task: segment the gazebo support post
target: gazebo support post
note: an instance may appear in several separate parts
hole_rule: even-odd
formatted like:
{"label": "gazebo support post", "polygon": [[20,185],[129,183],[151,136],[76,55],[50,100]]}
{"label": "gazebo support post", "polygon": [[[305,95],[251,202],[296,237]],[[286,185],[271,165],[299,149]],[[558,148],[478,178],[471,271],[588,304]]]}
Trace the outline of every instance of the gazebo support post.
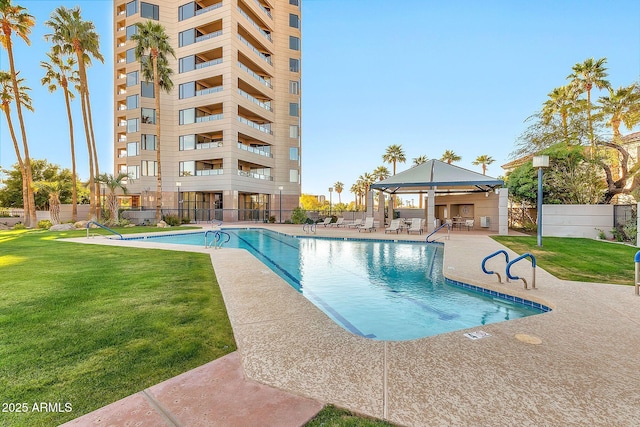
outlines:
{"label": "gazebo support post", "polygon": [[435,227],[435,187],[428,190],[427,206],[426,225],[427,233],[434,231]]}

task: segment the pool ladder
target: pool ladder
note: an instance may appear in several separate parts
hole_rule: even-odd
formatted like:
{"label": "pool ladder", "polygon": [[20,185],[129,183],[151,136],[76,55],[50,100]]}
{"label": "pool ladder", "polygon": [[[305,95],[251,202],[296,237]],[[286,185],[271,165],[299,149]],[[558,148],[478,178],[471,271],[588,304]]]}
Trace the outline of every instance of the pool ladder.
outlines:
{"label": "pool ladder", "polygon": [[103,225],[95,221],[92,220],[87,222],[86,226],[87,234],[87,238],[90,237],[90,227],[92,224],[96,226],[106,230],[111,233],[118,235],[120,237],[120,241],[124,239],[122,235],[114,230]]}
{"label": "pool ladder", "polygon": [[434,238],[433,240],[429,240],[429,238],[443,228],[447,227],[447,235],[443,237],[450,241],[451,224],[446,222],[445,222],[428,235],[426,237],[426,243],[432,243],[436,242],[436,241],[441,238]]}
{"label": "pool ladder", "polygon": [[302,228],[303,232],[304,232],[307,234],[312,233],[316,234],[316,224],[314,223],[310,223],[312,224],[305,223]]}
{"label": "pool ladder", "polygon": [[532,269],[531,289],[536,289],[536,257],[530,253],[526,253],[510,261],[509,260],[509,256],[507,252],[503,250],[499,250],[489,255],[483,259],[481,267],[484,273],[489,274],[495,274],[498,278],[499,283],[502,283],[501,277],[499,273],[493,271],[487,270],[486,265],[487,260],[500,254],[504,254],[506,263],[505,273],[507,283],[511,280],[522,280],[524,284],[524,289],[528,289],[528,283],[526,279],[522,277],[512,275],[510,269],[516,263],[526,258],[531,259]]}
{"label": "pool ladder", "polygon": [[[217,230],[206,230],[204,237],[204,242],[205,248],[212,248],[217,249],[221,248],[223,244],[230,241],[230,234],[223,231]],[[213,239],[209,242],[208,238],[209,234],[213,234]],[[226,239],[222,239],[226,237]]]}

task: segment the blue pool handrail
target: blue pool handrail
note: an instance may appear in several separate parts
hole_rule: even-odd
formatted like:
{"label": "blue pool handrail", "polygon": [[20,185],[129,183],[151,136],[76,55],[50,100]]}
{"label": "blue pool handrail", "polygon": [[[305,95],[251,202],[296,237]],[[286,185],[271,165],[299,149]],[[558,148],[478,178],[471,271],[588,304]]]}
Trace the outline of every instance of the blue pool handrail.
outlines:
{"label": "blue pool handrail", "polygon": [[90,225],[93,224],[110,232],[119,236],[122,241],[123,237],[120,233],[119,233],[95,221],[91,220],[92,221],[88,221],[86,226],[87,232],[87,237],[89,237],[89,233]]}
{"label": "blue pool handrail", "polygon": [[[489,255],[484,258],[481,265],[482,271],[486,274],[494,274],[497,276],[499,284],[500,283],[502,283],[501,277],[499,273],[489,270],[486,269],[486,262],[490,259],[500,254],[504,254],[507,265],[509,264],[509,257],[508,253],[504,250],[499,250]],[[506,279],[507,283],[509,280],[508,274],[506,278]]]}
{"label": "blue pool handrail", "polygon": [[530,253],[526,253],[516,258],[507,264],[506,269],[506,273],[508,278],[512,280],[522,280],[524,283],[524,288],[528,290],[528,285],[526,279],[516,276],[511,275],[510,270],[511,266],[522,259],[529,258],[531,259],[532,267],[532,289],[536,289],[535,283],[536,269],[536,260],[535,256]]}
{"label": "blue pool handrail", "polygon": [[308,234],[311,233],[316,233],[316,224],[314,223],[308,224],[310,223],[305,223],[302,228],[304,232]]}
{"label": "blue pool handrail", "polygon": [[446,227],[448,228],[447,232],[447,236],[446,237],[448,241],[450,238],[451,224],[447,222],[445,222],[428,235],[426,237],[426,243],[434,243],[437,239],[429,240],[429,238],[443,228]]}

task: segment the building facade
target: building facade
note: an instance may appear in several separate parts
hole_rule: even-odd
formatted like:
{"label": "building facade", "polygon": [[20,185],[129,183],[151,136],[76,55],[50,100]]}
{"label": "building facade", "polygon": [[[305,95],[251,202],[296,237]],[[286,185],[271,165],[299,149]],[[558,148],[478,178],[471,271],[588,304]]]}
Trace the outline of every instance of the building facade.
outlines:
{"label": "building facade", "polygon": [[[157,164],[156,144],[161,146],[162,204],[163,213],[172,213],[191,220],[262,221],[273,215],[278,222],[288,218],[288,212],[298,205],[301,191],[301,19],[300,0],[200,0],[191,2],[170,0],[114,0],[114,96],[115,124],[114,163],[115,173],[128,172],[127,194],[121,198],[123,207],[154,209],[156,204]],[[153,19],[163,25],[175,52],[175,58],[169,55],[169,66],[172,70],[173,89],[160,95],[161,139],[157,140],[155,133],[156,115],[153,82],[145,82],[134,52],[136,44],[130,37],[137,32],[135,23]]]}

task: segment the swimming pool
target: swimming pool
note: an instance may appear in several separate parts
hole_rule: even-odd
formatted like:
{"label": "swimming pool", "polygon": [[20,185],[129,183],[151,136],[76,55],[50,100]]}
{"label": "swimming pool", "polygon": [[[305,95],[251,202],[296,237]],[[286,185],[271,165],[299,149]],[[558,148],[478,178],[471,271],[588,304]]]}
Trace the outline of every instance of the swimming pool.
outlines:
{"label": "swimming pool", "polygon": [[[422,242],[400,242],[369,240],[349,240],[312,237],[296,237],[261,229],[223,229],[231,238],[223,247],[247,249],[342,327],[357,335],[378,340],[409,340],[542,313],[547,310],[543,307],[537,308],[501,298],[497,295],[483,295],[472,290],[464,289],[446,280],[442,275],[443,246],[436,244],[426,244]],[[147,237],[157,242],[204,245],[204,232],[176,235]]]}

